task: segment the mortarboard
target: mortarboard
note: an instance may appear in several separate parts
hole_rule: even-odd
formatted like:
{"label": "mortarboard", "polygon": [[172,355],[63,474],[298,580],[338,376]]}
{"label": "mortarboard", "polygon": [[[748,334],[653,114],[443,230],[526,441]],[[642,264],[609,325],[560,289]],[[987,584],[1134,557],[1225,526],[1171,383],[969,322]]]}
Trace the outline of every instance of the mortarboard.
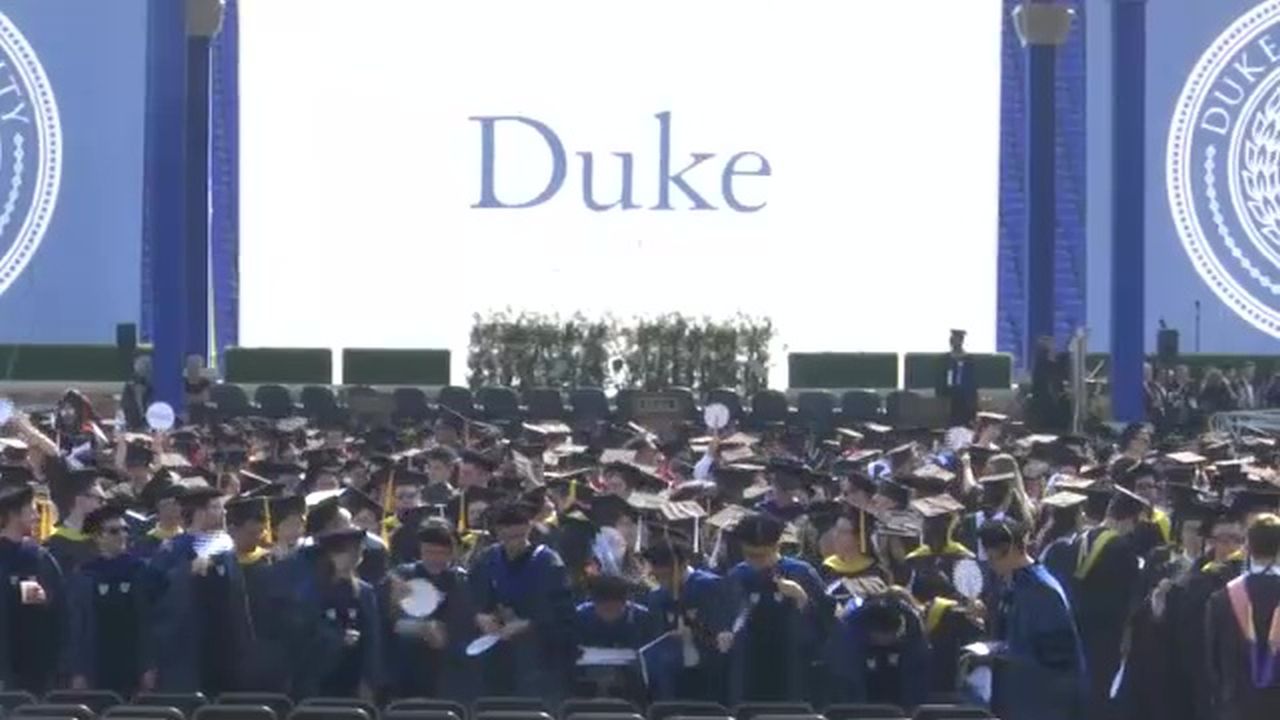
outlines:
{"label": "mortarboard", "polygon": [[353,516],[362,511],[369,511],[381,520],[384,514],[384,507],[367,494],[355,488],[347,488],[346,492],[342,494],[339,501]]}
{"label": "mortarboard", "polygon": [[1077,507],[1089,499],[1086,495],[1066,490],[1045,497],[1042,501],[1042,505],[1050,507],[1056,510],[1064,510]]}
{"label": "mortarboard", "polygon": [[176,497],[184,509],[191,510],[202,508],[212,500],[222,497],[223,493],[219,489],[206,485],[199,485],[184,482]]}
{"label": "mortarboard", "polygon": [[1001,424],[1006,423],[1009,419],[1008,415],[994,412],[985,411],[976,413],[976,418],[983,423]]}
{"label": "mortarboard", "polygon": [[1262,512],[1280,512],[1280,488],[1269,488],[1265,489],[1249,489],[1237,491],[1231,494],[1228,504],[1230,514],[1242,516]]}
{"label": "mortarboard", "polygon": [[29,466],[24,464],[6,464],[0,466],[0,482],[7,483],[29,483],[34,482],[35,478],[33,472]]}
{"label": "mortarboard", "polygon": [[126,467],[132,468],[149,466],[155,457],[155,453],[149,445],[138,442],[131,442],[126,446],[125,457],[125,461]]}
{"label": "mortarboard", "polygon": [[277,526],[291,517],[303,518],[307,512],[305,497],[298,495],[285,495],[278,497],[273,497],[268,499],[270,513],[273,525]]}
{"label": "mortarboard", "polygon": [[876,494],[887,498],[893,503],[896,508],[905,508],[909,504],[911,497],[911,491],[907,486],[893,480],[882,480],[876,488]]}
{"label": "mortarboard", "polygon": [[1150,502],[1123,486],[1117,485],[1113,487],[1114,493],[1107,512],[1121,518],[1135,517],[1151,507]]}
{"label": "mortarboard", "polygon": [[226,521],[228,525],[237,527],[252,522],[266,522],[269,511],[267,498],[237,498],[226,502]]}
{"label": "mortarboard", "polygon": [[725,506],[705,520],[708,526],[724,531],[732,531],[741,519],[751,514],[751,511],[739,505],[731,504]]}
{"label": "mortarboard", "polygon": [[0,512],[9,513],[30,504],[34,501],[34,489],[30,484],[22,482],[15,483],[7,481],[4,485],[0,485]]}
{"label": "mortarboard", "polygon": [[1013,482],[1016,478],[1015,473],[999,473],[997,474],[985,475],[977,479],[978,483],[982,485],[1007,484]]}
{"label": "mortarboard", "polygon": [[851,428],[842,428],[836,428],[835,433],[841,440],[847,440],[856,442],[865,439],[865,435],[863,433]]}
{"label": "mortarboard", "polygon": [[910,507],[921,515],[927,520],[932,520],[965,511],[965,506],[946,493],[925,498],[916,499],[910,503]]}
{"label": "mortarboard", "polygon": [[112,520],[125,518],[127,510],[123,505],[115,503],[107,503],[87,514],[83,520],[82,531],[87,535],[93,536],[99,534],[106,523]]}
{"label": "mortarboard", "polygon": [[358,527],[348,527],[317,534],[314,538],[316,544],[323,552],[349,552],[361,548],[366,532]]}
{"label": "mortarboard", "polygon": [[462,463],[474,466],[484,470],[491,473],[499,467],[500,461],[485,453],[475,450],[468,449],[461,452],[460,457]]}

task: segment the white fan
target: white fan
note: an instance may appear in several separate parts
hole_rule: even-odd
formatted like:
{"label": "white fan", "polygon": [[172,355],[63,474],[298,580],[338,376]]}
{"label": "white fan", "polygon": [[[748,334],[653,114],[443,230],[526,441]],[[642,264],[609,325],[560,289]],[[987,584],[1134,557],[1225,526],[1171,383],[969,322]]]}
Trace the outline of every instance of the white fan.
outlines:
{"label": "white fan", "polygon": [[952,576],[953,585],[960,594],[970,600],[975,600],[981,596],[984,586],[984,578],[982,569],[976,561],[970,558],[964,558],[957,561],[953,567]]}
{"label": "white fan", "polygon": [[400,606],[406,615],[415,618],[426,618],[433,614],[444,600],[444,594],[432,583],[426,579],[418,578],[406,582],[411,593],[400,601]]}

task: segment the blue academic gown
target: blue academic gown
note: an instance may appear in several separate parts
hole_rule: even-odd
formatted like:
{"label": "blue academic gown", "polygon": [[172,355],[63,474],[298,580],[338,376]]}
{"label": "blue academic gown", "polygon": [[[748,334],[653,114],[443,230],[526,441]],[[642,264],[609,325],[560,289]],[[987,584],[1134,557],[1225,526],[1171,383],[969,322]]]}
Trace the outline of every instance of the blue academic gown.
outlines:
{"label": "blue academic gown", "polygon": [[150,573],[156,583],[156,599],[152,614],[151,640],[158,677],[158,688],[164,692],[217,694],[236,688],[236,663],[247,647],[248,611],[244,598],[244,579],[233,552],[222,552],[211,556],[208,570],[204,576],[195,575],[192,566],[196,556],[194,536],[185,533],[165,542],[151,560]]}
{"label": "blue academic gown", "polygon": [[471,588],[477,613],[497,613],[500,607],[510,609],[520,618],[531,621],[532,628],[510,641],[502,642],[484,654],[481,659],[485,683],[484,694],[543,697],[554,704],[564,697],[575,650],[572,634],[574,611],[570,585],[563,561],[555,551],[543,545],[532,546],[518,558],[508,559],[501,545],[493,545],[481,551],[474,560],[471,570]]}
{"label": "blue academic gown", "polygon": [[744,702],[795,701],[810,698],[816,689],[814,679],[820,676],[818,664],[822,658],[819,649],[823,632],[823,620],[831,615],[820,576],[809,563],[783,556],[775,569],[774,576],[795,581],[802,586],[809,598],[809,605],[802,611],[776,591],[772,579],[762,575],[745,563],[738,564],[726,575],[733,597],[731,605],[735,610],[735,624],[742,621],[729,658],[728,698],[732,706]]}
{"label": "blue academic gown", "polygon": [[[606,622],[598,616],[593,602],[585,602],[577,607],[574,618],[573,633],[578,645],[585,648],[611,648],[639,650],[657,636],[657,625],[648,608],[633,602],[628,602],[621,618],[614,622]],[[579,667],[576,675],[578,687],[592,687],[600,682],[617,690],[609,695],[620,695],[637,702],[643,702],[645,693],[641,685],[638,665],[627,669],[586,667]],[[596,692],[586,692],[587,696],[595,696]]]}
{"label": "blue academic gown", "polygon": [[431,649],[423,640],[394,634],[394,623],[404,616],[399,608],[391,605],[389,599],[389,582],[384,584],[382,599],[384,604],[383,617],[387,619],[389,636],[388,653],[390,682],[394,693],[402,697],[439,697],[469,704],[477,692],[476,674],[478,662],[465,654],[465,648],[478,634],[474,619],[476,612],[471,596],[468,572],[461,568],[451,568],[437,576],[430,574],[420,561],[397,567],[393,572],[396,577],[406,580],[424,579],[433,583],[444,596],[442,604],[426,619],[443,623],[447,637],[447,646],[440,650]]}
{"label": "blue academic gown", "polygon": [[[297,611],[304,626],[303,644],[294,650],[300,665],[293,693],[300,697],[314,696],[357,697],[363,683],[376,693],[383,685],[383,633],[385,628],[381,620],[376,594],[372,586],[361,580],[326,581],[317,574],[301,587],[300,603]],[[359,633],[359,642],[350,648],[344,644],[344,635],[349,628]]]}
{"label": "blue academic gown", "polygon": [[993,707],[1003,720],[1082,720],[1086,717],[1087,677],[1082,646],[1066,593],[1056,579],[1041,565],[1035,564],[1015,572],[1000,604],[1000,638],[1005,644],[1005,651],[995,663]]}
{"label": "blue academic gown", "polygon": [[829,691],[829,698],[836,702],[867,704],[891,704],[910,709],[924,703],[928,697],[930,677],[928,644],[918,615],[903,603],[897,602],[898,609],[905,619],[905,633],[898,643],[889,647],[873,647],[864,620],[867,604],[851,604],[841,618],[829,649],[829,665],[834,685]]}
{"label": "blue academic gown", "polygon": [[[65,619],[66,599],[63,575],[56,561],[46,549],[29,539],[16,543],[0,538],[0,687],[27,690],[38,696],[53,686],[59,670]],[[48,600],[44,605],[21,605],[20,581],[38,581],[43,588]]]}
{"label": "blue academic gown", "polygon": [[663,632],[675,629],[680,618],[694,631],[694,641],[699,655],[697,667],[687,669],[681,665],[662,668],[662,672],[650,672],[651,692],[657,700],[691,700],[722,701],[725,659],[716,646],[715,639],[720,633],[730,631],[734,620],[730,589],[718,575],[702,570],[693,570],[682,586],[678,604],[668,590],[660,587],[649,591],[646,603]]}
{"label": "blue academic gown", "polygon": [[149,634],[149,604],[145,589],[146,564],[142,559],[126,554],[115,558],[96,557],[82,564],[67,582],[69,616],[66,651],[67,667],[69,675],[85,677],[90,688],[111,690],[127,698],[138,689],[141,673],[154,666]]}

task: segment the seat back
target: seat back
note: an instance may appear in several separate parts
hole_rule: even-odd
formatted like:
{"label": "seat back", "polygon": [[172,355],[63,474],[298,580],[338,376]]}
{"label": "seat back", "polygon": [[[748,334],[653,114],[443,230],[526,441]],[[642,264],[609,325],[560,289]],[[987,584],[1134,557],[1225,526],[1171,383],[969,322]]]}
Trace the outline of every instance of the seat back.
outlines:
{"label": "seat back", "polygon": [[245,391],[241,386],[228,383],[214,384],[210,389],[210,400],[216,406],[219,417],[226,419],[233,419],[247,416],[253,414],[253,408]]}
{"label": "seat back", "polygon": [[76,704],[38,704],[25,705],[17,707],[8,714],[7,718],[67,718],[73,720],[95,720],[96,714],[92,709],[84,705]]}
{"label": "seat back", "polygon": [[340,411],[336,397],[329,387],[312,385],[303,387],[300,393],[300,401],[305,415],[312,420],[323,423],[328,423],[339,417]]}
{"label": "seat back", "polygon": [[57,705],[82,705],[88,707],[96,713],[100,713],[110,707],[123,704],[124,700],[117,693],[107,690],[55,690],[48,693],[45,697],[44,704]]}
{"label": "seat back", "polygon": [[809,391],[800,393],[797,399],[797,417],[807,430],[825,437],[832,430],[834,423],[835,399],[831,394],[823,391]]}
{"label": "seat back", "polygon": [[908,713],[898,706],[883,704],[834,704],[826,708],[822,714],[829,720],[900,720],[908,717]]}
{"label": "seat back", "polygon": [[576,428],[584,429],[597,423],[607,421],[611,415],[608,399],[600,388],[577,388],[570,392],[571,418]]}
{"label": "seat back", "polygon": [[24,705],[33,705],[37,703],[37,698],[31,693],[24,691],[15,690],[0,692],[0,711],[8,711]]}
{"label": "seat back", "polygon": [[516,422],[522,418],[523,413],[520,407],[519,398],[515,391],[511,388],[503,386],[488,386],[480,389],[476,396],[485,419],[492,422]]}
{"label": "seat back", "polygon": [[474,716],[473,720],[554,720],[549,713],[533,710],[507,710],[503,711],[489,711],[479,712]]}
{"label": "seat back", "polygon": [[376,716],[371,716],[366,710],[354,707],[348,707],[328,705],[300,705],[291,712],[288,720],[377,720]]}
{"label": "seat back", "polygon": [[768,715],[810,715],[815,714],[810,704],[802,702],[759,702],[757,703],[746,703],[736,706],[733,711],[733,717],[737,720],[754,720],[758,717]]}
{"label": "seat back", "polygon": [[430,698],[407,698],[393,701],[386,707],[386,711],[410,711],[415,712],[422,711],[454,713],[458,720],[467,720],[467,710],[462,704],[454,701]]}
{"label": "seat back", "polygon": [[275,711],[264,705],[245,704],[247,705],[219,704],[215,705],[207,705],[198,709],[191,720],[280,720]]}
{"label": "seat back", "polygon": [[772,424],[785,423],[788,419],[790,412],[786,396],[782,392],[775,390],[762,390],[752,395],[750,423],[753,428],[760,429]]}
{"label": "seat back", "polygon": [[393,390],[393,419],[399,422],[424,422],[430,418],[430,405],[426,393],[418,387],[400,387]]}
{"label": "seat back", "polygon": [[584,713],[575,713],[562,716],[562,720],[644,720],[644,717],[636,713],[629,713],[607,712],[601,713],[588,712]]}
{"label": "seat back", "polygon": [[720,404],[729,409],[730,413],[731,421],[736,422],[742,421],[744,414],[742,399],[740,395],[734,390],[726,388],[715,388],[708,392],[706,398],[706,404]]}
{"label": "seat back", "polygon": [[190,718],[197,709],[208,704],[208,698],[202,693],[140,693],[133,699],[132,704],[149,706],[172,707],[180,710]]}
{"label": "seat back", "polygon": [[881,419],[883,412],[881,398],[876,392],[868,390],[853,390],[843,393],[841,400],[841,421],[847,424],[853,424],[859,422],[874,422]]}
{"label": "seat back", "polygon": [[529,420],[563,420],[566,414],[563,399],[559,390],[554,388],[534,388],[525,392],[524,399]]}
{"label": "seat back", "polygon": [[362,711],[372,720],[378,720],[379,715],[377,707],[370,702],[354,698],[318,696],[304,699],[296,708],[324,707],[329,708],[350,708]]}
{"label": "seat back", "polygon": [[559,714],[562,719],[581,714],[633,714],[638,713],[638,709],[633,703],[621,698],[579,698],[569,699],[562,703]]}
{"label": "seat back", "polygon": [[996,716],[986,709],[982,707],[959,705],[927,704],[917,708],[912,716],[913,720],[956,720],[976,718],[995,718]]}
{"label": "seat back", "polygon": [[452,711],[444,710],[429,710],[425,709],[413,710],[392,710],[388,709],[382,713],[382,720],[466,720],[465,715],[460,715]]}
{"label": "seat back", "polygon": [[440,390],[437,400],[437,404],[450,409],[468,418],[475,417],[475,402],[471,390],[465,387],[457,386],[446,386]]}
{"label": "seat back", "polygon": [[221,705],[264,706],[273,710],[278,718],[286,718],[294,707],[293,701],[286,695],[279,693],[241,692],[219,694],[216,702]]}
{"label": "seat back", "polygon": [[509,697],[490,696],[478,698],[473,705],[474,713],[491,712],[521,711],[544,712],[548,709],[545,702],[540,698],[534,697]]}
{"label": "seat back", "polygon": [[287,388],[281,385],[260,385],[254,393],[254,402],[258,407],[260,414],[270,419],[283,419],[295,415],[295,408],[292,396]]}
{"label": "seat back", "polygon": [[122,720],[188,720],[181,710],[171,707],[134,705],[118,705],[107,709],[102,713],[101,718],[118,718]]}
{"label": "seat back", "polygon": [[673,720],[677,717],[730,717],[731,715],[727,708],[717,703],[688,701],[666,701],[654,703],[650,706],[647,716],[649,720]]}

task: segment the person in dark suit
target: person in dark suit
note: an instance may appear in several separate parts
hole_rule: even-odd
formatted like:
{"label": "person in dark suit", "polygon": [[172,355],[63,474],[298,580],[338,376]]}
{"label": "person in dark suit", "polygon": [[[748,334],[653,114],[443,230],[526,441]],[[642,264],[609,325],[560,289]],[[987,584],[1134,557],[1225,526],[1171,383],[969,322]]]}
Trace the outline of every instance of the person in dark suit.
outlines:
{"label": "person in dark suit", "polygon": [[142,431],[147,429],[146,410],[153,402],[153,388],[151,382],[152,364],[150,356],[144,355],[136,358],[133,364],[133,376],[125,384],[122,391],[120,408],[124,415],[128,431]]}
{"label": "person in dark suit", "polygon": [[39,696],[52,686],[56,678],[64,628],[65,594],[63,575],[51,553],[30,538],[36,528],[37,516],[33,488],[25,482],[6,482],[0,485],[0,639],[0,688],[25,690]]}
{"label": "person in dark suit", "polygon": [[949,404],[948,421],[950,426],[967,426],[973,420],[978,408],[978,387],[975,363],[964,350],[965,330],[952,330],[950,338],[950,352],[945,356],[936,386],[936,393],[938,397],[947,399]]}

